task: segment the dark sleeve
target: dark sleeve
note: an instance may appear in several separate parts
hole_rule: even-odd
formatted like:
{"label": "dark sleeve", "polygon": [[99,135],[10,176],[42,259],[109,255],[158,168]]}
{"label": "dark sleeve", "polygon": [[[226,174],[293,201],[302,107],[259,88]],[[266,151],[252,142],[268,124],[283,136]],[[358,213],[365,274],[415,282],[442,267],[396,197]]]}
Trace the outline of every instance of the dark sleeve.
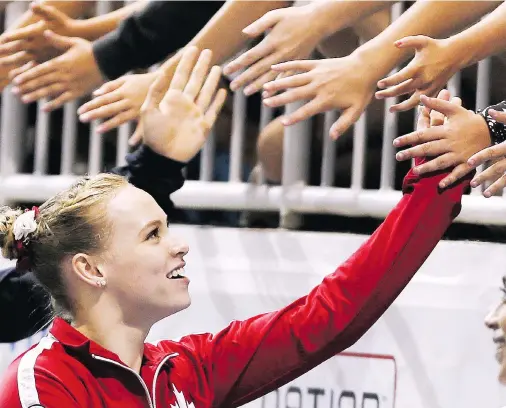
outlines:
{"label": "dark sleeve", "polygon": [[488,126],[492,143],[493,144],[498,144],[506,141],[506,125],[495,120],[487,113],[491,109],[501,112],[506,111],[506,101],[503,101],[498,104],[490,106],[482,110],[479,110],[478,113],[482,115],[486,122]]}
{"label": "dark sleeve", "polygon": [[22,276],[18,275],[14,267],[10,267],[11,271],[0,281],[0,343],[15,342],[31,336],[44,327],[49,323],[51,316],[50,298],[46,291],[36,283],[35,279],[32,273],[28,273]]}
{"label": "dark sleeve", "polygon": [[151,195],[170,218],[174,210],[174,206],[170,197],[170,194],[181,188],[184,183],[184,178],[182,174],[184,163],[178,162],[159,155],[143,144],[136,151],[126,156],[127,164],[124,166],[113,168],[110,172],[124,176],[135,186],[146,191]]}
{"label": "dark sleeve", "polygon": [[225,2],[219,1],[151,1],[146,7],[123,21],[117,29],[94,42],[93,47],[95,57],[102,74],[109,79],[115,79],[133,69],[138,68],[146,68],[162,60],[188,43],[205,25]]}

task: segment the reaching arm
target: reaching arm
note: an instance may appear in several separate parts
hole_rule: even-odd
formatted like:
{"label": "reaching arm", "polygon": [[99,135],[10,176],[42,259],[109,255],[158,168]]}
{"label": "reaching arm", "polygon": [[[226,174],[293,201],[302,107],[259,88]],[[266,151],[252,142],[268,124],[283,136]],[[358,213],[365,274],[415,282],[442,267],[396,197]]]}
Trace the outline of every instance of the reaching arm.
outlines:
{"label": "reaching arm", "polygon": [[[198,355],[202,362],[201,375],[207,378],[215,396],[213,406],[239,406],[255,399],[298,377],[329,358],[349,347],[368,330],[391,304],[411,279],[435,247],[454,218],[460,212],[461,198],[469,183],[469,178],[444,191],[438,190],[438,183],[447,173],[441,172],[430,177],[417,177],[410,171],[404,182],[404,196],[378,229],[351,257],[306,296],[302,297],[280,311],[265,314],[243,321],[236,321],[215,335],[191,335],[183,338],[180,343],[189,354]],[[159,346],[174,350],[174,342],[161,342]]]}
{"label": "reaching arm", "polygon": [[74,35],[92,41],[96,40],[114,30],[117,28],[121,21],[127,18],[134,13],[143,9],[146,5],[146,0],[140,0],[119,9],[103,15],[83,20],[76,20],[76,27]]}

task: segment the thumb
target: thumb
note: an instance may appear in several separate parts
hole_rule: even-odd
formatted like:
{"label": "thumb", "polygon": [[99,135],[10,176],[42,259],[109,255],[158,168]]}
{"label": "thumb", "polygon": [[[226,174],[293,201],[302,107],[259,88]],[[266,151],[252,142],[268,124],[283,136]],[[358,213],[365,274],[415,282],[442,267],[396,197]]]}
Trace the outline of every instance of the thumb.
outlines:
{"label": "thumb", "polygon": [[459,112],[460,109],[462,109],[459,105],[451,103],[450,101],[436,98],[431,98],[421,94],[420,99],[421,103],[430,110],[434,110],[441,113],[446,116],[449,117]]}
{"label": "thumb", "polygon": [[408,36],[401,39],[395,42],[394,45],[399,48],[413,48],[419,51],[423,48],[427,46],[432,39],[432,38],[426,36],[420,35],[414,36]]}
{"label": "thumb", "polygon": [[66,15],[58,10],[52,6],[41,4],[36,3],[31,5],[31,11],[39,17],[49,22],[55,22],[62,23],[67,17]]}
{"label": "thumb", "polygon": [[49,30],[45,30],[47,31],[44,31],[44,36],[48,41],[48,42],[56,48],[60,50],[67,50],[73,46],[76,42],[76,39],[72,37],[67,37],[59,35]]}
{"label": "thumb", "polygon": [[268,12],[260,18],[245,28],[243,29],[243,33],[251,37],[256,37],[260,35],[276,24],[281,20],[283,13],[283,9],[276,9]]}
{"label": "thumb", "polygon": [[128,141],[128,144],[131,146],[135,146],[139,144],[142,140],[142,133],[141,129],[142,129],[141,121],[139,121],[135,130],[133,134]]}

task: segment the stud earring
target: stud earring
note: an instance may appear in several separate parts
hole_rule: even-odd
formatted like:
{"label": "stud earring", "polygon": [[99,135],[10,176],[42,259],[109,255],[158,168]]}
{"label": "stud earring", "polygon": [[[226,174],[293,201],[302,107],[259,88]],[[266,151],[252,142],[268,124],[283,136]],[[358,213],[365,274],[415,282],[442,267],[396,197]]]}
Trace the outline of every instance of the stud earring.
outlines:
{"label": "stud earring", "polygon": [[97,286],[102,288],[106,286],[106,280],[104,279],[97,281]]}

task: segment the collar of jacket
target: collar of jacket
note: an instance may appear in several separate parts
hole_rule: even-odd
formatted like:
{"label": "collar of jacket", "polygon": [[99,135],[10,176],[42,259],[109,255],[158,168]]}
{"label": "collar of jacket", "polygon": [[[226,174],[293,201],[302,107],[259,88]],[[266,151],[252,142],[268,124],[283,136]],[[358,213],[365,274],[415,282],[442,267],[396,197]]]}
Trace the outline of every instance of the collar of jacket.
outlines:
{"label": "collar of jacket", "polygon": [[[112,360],[127,367],[127,365],[120,359],[118,355],[106,349],[88,338],[77,330],[67,322],[61,318],[58,317],[54,319],[50,332],[53,337],[64,346],[70,348],[92,355],[98,356],[110,360]],[[169,356],[174,357],[179,354],[169,351],[162,351],[155,346],[145,342],[143,356],[143,365],[147,364],[152,365],[157,365],[164,360],[170,361]]]}

